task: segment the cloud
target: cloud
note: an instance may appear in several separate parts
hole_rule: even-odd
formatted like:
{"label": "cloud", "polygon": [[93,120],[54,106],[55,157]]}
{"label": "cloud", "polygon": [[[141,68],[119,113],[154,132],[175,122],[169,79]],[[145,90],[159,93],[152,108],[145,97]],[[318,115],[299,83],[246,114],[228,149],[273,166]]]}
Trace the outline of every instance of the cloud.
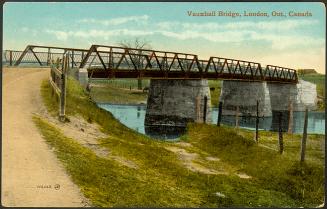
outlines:
{"label": "cloud", "polygon": [[310,46],[320,46],[325,44],[325,40],[322,38],[313,38],[309,36],[301,35],[295,35],[287,34],[289,35],[277,34],[273,34],[268,32],[260,31],[242,30],[236,32],[232,30],[227,30],[220,32],[212,32],[208,33],[207,31],[202,32],[193,30],[188,30],[179,32],[167,31],[157,31],[158,33],[167,37],[181,40],[194,39],[198,38],[213,42],[222,43],[241,43],[247,41],[262,41],[270,43],[272,49],[282,50],[293,47]]}
{"label": "cloud", "polygon": [[196,31],[207,30],[211,31],[218,30],[272,30],[276,31],[277,30],[293,30],[297,28],[314,25],[314,24],[318,24],[318,20],[280,20],[278,21],[260,21],[256,22],[252,21],[244,21],[224,23],[211,22],[201,23],[189,23],[174,21],[169,22],[167,21],[157,23],[156,26],[157,27],[164,30],[174,30],[178,29],[183,30],[198,30]]}
{"label": "cloud", "polygon": [[102,20],[90,18],[83,19],[78,21],[80,23],[86,23],[99,24],[107,26],[113,26],[125,24],[125,23],[130,22],[142,23],[146,22],[149,18],[149,16],[147,15],[143,15],[141,16],[131,16],[121,17],[104,20]]}
{"label": "cloud", "polygon": [[71,37],[86,38],[102,38],[107,39],[112,36],[118,36],[125,35],[134,36],[138,36],[153,35],[154,33],[155,32],[140,30],[119,29],[115,30],[97,30],[93,29],[91,30],[68,31],[52,30],[46,30],[45,32],[49,33],[50,34],[54,34],[58,40],[60,40],[64,41]]}
{"label": "cloud", "polygon": [[[108,41],[109,37],[126,36],[139,36],[160,35],[177,40],[183,40],[200,39],[217,43],[227,43],[240,44],[249,41],[257,41],[262,42],[259,44],[265,44],[272,49],[281,50],[303,47],[316,47],[326,43],[323,38],[314,38],[299,32],[320,22],[316,20],[306,20],[302,19],[288,20],[260,21],[256,22],[252,21],[245,21],[222,23],[212,22],[198,23],[190,22],[168,21],[152,23],[147,22],[150,16],[144,15],[141,16],[130,16],[114,18],[106,20],[88,19],[79,20],[80,22],[96,24],[101,24],[107,26],[120,26],[120,28],[80,30],[75,31],[51,30],[46,30],[46,32],[55,35],[58,40],[64,41],[71,37],[80,38],[101,38]],[[132,22],[145,23],[143,25],[125,27],[127,22]]]}

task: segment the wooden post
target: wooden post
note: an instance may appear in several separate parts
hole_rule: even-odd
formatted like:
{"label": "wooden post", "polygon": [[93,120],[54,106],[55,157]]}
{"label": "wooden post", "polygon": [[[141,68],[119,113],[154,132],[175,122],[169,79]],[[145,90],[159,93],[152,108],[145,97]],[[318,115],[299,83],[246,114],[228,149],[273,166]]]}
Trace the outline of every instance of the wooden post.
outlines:
{"label": "wooden post", "polygon": [[258,132],[259,118],[259,102],[257,99],[256,114],[256,124],[255,139],[258,144],[258,137],[259,139]]}
{"label": "wooden post", "polygon": [[293,104],[291,100],[289,103],[289,107],[288,122],[288,134],[292,134],[293,132]]}
{"label": "wooden post", "polygon": [[237,104],[235,115],[235,128],[238,129],[239,127],[239,107]]}
{"label": "wooden post", "polygon": [[195,109],[196,113],[196,122],[200,122],[200,98],[198,95],[196,98],[195,104],[196,103],[195,108],[196,110]]}
{"label": "wooden post", "polygon": [[301,146],[301,156],[300,161],[301,163],[305,161],[305,156],[306,146],[307,134],[308,118],[308,109],[306,106],[305,112],[304,125],[303,134]]}
{"label": "wooden post", "polygon": [[203,118],[203,123],[206,123],[207,109],[207,96],[204,96],[204,103]]}
{"label": "wooden post", "polygon": [[12,61],[12,51],[10,49],[9,54],[9,64],[11,67],[13,62]]}
{"label": "wooden post", "polygon": [[282,123],[281,125],[282,121],[282,114],[280,111],[279,116],[279,140],[280,154],[284,153],[283,152],[284,147],[283,146],[283,138],[282,127]]}
{"label": "wooden post", "polygon": [[219,106],[218,109],[219,107],[218,113],[217,126],[220,126],[222,115],[222,102],[219,102]]}
{"label": "wooden post", "polygon": [[74,51],[72,51],[72,55],[71,60],[72,60],[71,64],[71,68],[75,67],[74,66]]}
{"label": "wooden post", "polygon": [[61,83],[60,88],[61,92],[60,97],[60,107],[59,118],[61,122],[65,122],[65,113],[66,95],[66,74],[69,62],[68,63],[69,55],[66,55],[66,57],[64,57],[63,67],[61,77]]}

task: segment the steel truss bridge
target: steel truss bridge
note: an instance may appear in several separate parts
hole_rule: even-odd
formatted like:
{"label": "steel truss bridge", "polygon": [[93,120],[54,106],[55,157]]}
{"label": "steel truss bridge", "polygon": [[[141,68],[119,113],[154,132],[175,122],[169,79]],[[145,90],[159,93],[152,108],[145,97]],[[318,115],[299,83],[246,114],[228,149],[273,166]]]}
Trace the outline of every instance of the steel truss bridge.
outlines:
{"label": "steel truss bridge", "polygon": [[48,66],[51,60],[60,59],[66,54],[69,53],[71,68],[87,68],[89,77],[96,78],[134,78],[167,79],[216,79],[233,80],[256,81],[261,81],[285,83],[297,83],[298,79],[297,72],[293,69],[271,65],[262,67],[260,63],[212,56],[207,60],[199,59],[198,55],[174,52],[143,49],[128,48],[112,46],[97,45],[93,45],[88,49],[82,49],[47,46],[28,45],[24,51],[19,51],[5,50],[5,58],[9,65],[17,66],[23,63],[28,64],[37,64],[41,66]]}

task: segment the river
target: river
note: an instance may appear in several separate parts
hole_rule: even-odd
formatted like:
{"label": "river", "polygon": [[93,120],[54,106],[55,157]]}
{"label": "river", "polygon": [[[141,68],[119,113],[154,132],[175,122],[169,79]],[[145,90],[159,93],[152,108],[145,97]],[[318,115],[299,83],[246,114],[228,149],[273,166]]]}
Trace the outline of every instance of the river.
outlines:
{"label": "river", "polygon": [[[112,113],[115,118],[128,127],[140,133],[145,134],[158,139],[174,140],[186,131],[184,127],[164,127],[148,126],[144,126],[144,122],[146,110],[146,105],[127,105],[107,104],[99,103],[98,106]],[[325,112],[309,112],[308,117],[308,130],[307,130],[309,134],[325,134]],[[259,119],[259,130],[278,131],[278,120],[274,117],[265,117]],[[304,112],[293,112],[293,133],[302,133],[304,124]],[[255,130],[255,117],[239,117],[239,126],[246,129]],[[226,125],[233,126],[235,125],[235,116],[223,116],[221,123]],[[217,123],[218,113],[218,108],[212,108],[212,123],[215,124]],[[287,127],[282,127],[284,131],[287,130]]]}

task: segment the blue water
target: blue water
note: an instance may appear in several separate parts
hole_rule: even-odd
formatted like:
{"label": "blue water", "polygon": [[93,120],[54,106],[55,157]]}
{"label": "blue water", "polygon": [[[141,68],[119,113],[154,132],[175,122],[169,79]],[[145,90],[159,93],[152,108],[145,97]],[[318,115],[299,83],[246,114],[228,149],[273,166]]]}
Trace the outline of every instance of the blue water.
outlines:
{"label": "blue water", "polygon": [[[98,106],[110,112],[122,123],[128,127],[135,130],[140,133],[148,135],[157,138],[172,139],[176,138],[184,132],[181,129],[173,130],[172,131],[173,127],[168,127],[171,131],[168,133],[164,132],[163,134],[162,130],[153,129],[153,127],[148,127],[144,126],[144,122],[146,110],[146,105],[125,105],[103,104],[98,104]],[[325,112],[309,112],[308,119],[308,128],[307,132],[310,134],[325,134]],[[267,117],[259,119],[259,129],[261,130],[278,131],[278,124],[276,118],[272,117]],[[293,112],[293,133],[302,133],[304,124],[304,112]],[[255,130],[255,117],[239,117],[239,126],[246,129]],[[221,123],[226,125],[235,126],[235,116],[223,116]],[[218,108],[212,108],[212,123],[215,124],[217,123],[218,113]],[[283,130],[286,131],[287,127],[286,128],[284,124]],[[157,134],[155,133],[157,130]]]}

